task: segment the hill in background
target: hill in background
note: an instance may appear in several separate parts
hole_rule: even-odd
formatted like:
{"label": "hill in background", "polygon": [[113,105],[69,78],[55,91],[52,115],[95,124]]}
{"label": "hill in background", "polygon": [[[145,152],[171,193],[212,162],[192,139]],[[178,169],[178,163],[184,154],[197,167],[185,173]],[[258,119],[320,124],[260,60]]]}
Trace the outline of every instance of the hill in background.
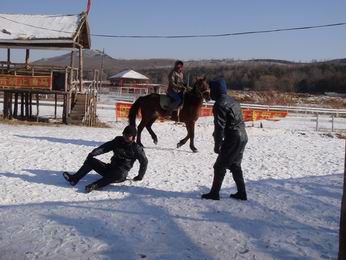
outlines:
{"label": "hill in background", "polygon": [[[346,93],[346,59],[340,59],[325,61],[315,61],[308,63],[294,62],[282,60],[266,59],[240,60],[226,59],[212,59],[208,60],[192,60],[184,61],[185,65],[185,73],[186,81],[190,83],[193,82],[196,76],[206,76],[210,79],[219,78],[224,78],[231,89],[240,90],[273,91],[287,92],[318,93],[331,92]],[[115,59],[108,55],[96,50],[86,50],[83,52],[85,76],[91,79],[93,69],[100,70],[103,59],[103,79],[107,79],[110,76],[126,69],[133,69],[150,77],[153,83],[167,84],[167,76],[175,61],[172,59]],[[63,55],[47,59],[40,59],[32,64],[37,64],[67,66],[70,64],[70,53]],[[78,67],[79,57],[78,52],[75,55],[76,66]]]}

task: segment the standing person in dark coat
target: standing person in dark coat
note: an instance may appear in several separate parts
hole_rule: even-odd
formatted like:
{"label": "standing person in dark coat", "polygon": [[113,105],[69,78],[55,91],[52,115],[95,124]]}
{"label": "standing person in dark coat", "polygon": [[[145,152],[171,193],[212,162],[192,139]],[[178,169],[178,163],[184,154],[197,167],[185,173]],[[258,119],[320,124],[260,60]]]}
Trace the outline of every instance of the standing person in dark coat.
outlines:
{"label": "standing person in dark coat", "polygon": [[[140,164],[140,168],[137,176],[132,180],[137,181],[142,180],[147,168],[148,161],[143,148],[133,141],[137,133],[135,126],[127,126],[123,131],[123,135],[116,137],[112,140],[103,144],[97,148],[90,152],[80,169],[73,175],[66,172],[63,173],[63,176],[73,187],[88,173],[93,170],[102,176],[102,178],[90,184],[85,187],[85,192],[89,193],[93,190],[101,188],[111,183],[117,182],[117,183],[125,181],[129,171],[133,166],[134,162],[138,160]],[[105,163],[93,157],[110,152],[113,151],[113,156],[110,163]]]}
{"label": "standing person in dark coat", "polygon": [[214,121],[214,126],[215,126],[213,135],[214,139],[214,152],[218,154],[217,160],[214,165],[214,177],[212,186],[210,192],[201,196],[204,199],[220,200],[219,193],[227,168],[231,171],[234,180],[237,188],[237,193],[229,195],[232,198],[242,200],[247,200],[247,197],[241,164],[245,147],[248,140],[244,122],[242,116],[240,105],[234,98],[227,95],[227,87],[224,80],[214,80],[209,83],[211,98],[216,101],[213,107]]}

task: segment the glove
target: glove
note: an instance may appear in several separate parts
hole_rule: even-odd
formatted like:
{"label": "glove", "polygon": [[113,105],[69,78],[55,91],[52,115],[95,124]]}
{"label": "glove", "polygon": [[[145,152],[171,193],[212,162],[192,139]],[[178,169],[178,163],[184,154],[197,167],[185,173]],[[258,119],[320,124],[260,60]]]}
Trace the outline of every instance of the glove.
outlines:
{"label": "glove", "polygon": [[137,176],[132,179],[135,181],[141,181],[142,179],[142,177],[138,176]]}

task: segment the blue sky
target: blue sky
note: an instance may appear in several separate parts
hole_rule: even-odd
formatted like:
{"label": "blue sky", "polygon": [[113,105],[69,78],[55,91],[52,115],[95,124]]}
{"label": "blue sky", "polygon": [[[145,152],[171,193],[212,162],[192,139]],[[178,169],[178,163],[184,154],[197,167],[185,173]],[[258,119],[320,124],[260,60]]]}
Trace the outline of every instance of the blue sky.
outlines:
{"label": "blue sky", "polygon": [[[93,0],[89,17],[89,24],[92,34],[130,35],[172,35],[215,34],[317,25],[346,22],[346,0],[340,0],[291,0],[287,1],[269,0],[256,1],[208,0],[177,0],[173,1],[157,0],[124,0],[120,1],[102,0]],[[335,27],[296,31],[262,34],[215,38],[171,39],[125,39],[92,37],[92,48],[101,50],[104,48],[106,53],[115,58],[137,59],[150,58],[197,59],[222,59],[226,58],[241,59],[263,58],[282,59],[296,61],[326,60],[346,57],[346,26]],[[0,13],[51,14],[77,14],[84,10],[87,0],[61,0],[57,1],[37,0],[1,0]],[[32,59],[63,54],[60,52],[36,51],[32,54]],[[6,50],[0,48],[0,60],[6,58]],[[21,60],[24,52],[16,52],[16,58]]]}

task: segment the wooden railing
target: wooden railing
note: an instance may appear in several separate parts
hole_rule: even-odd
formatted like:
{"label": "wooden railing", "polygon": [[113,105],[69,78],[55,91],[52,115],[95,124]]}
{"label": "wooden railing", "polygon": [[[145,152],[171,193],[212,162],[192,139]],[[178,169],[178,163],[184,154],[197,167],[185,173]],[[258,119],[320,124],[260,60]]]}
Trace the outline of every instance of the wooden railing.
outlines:
{"label": "wooden railing", "polygon": [[85,89],[86,98],[85,107],[85,114],[83,120],[83,124],[88,126],[92,126],[96,125],[96,117],[97,97],[97,90],[99,87],[100,82],[99,77],[99,71],[95,69],[94,73],[94,77],[92,81],[88,83],[87,81],[88,85]]}

